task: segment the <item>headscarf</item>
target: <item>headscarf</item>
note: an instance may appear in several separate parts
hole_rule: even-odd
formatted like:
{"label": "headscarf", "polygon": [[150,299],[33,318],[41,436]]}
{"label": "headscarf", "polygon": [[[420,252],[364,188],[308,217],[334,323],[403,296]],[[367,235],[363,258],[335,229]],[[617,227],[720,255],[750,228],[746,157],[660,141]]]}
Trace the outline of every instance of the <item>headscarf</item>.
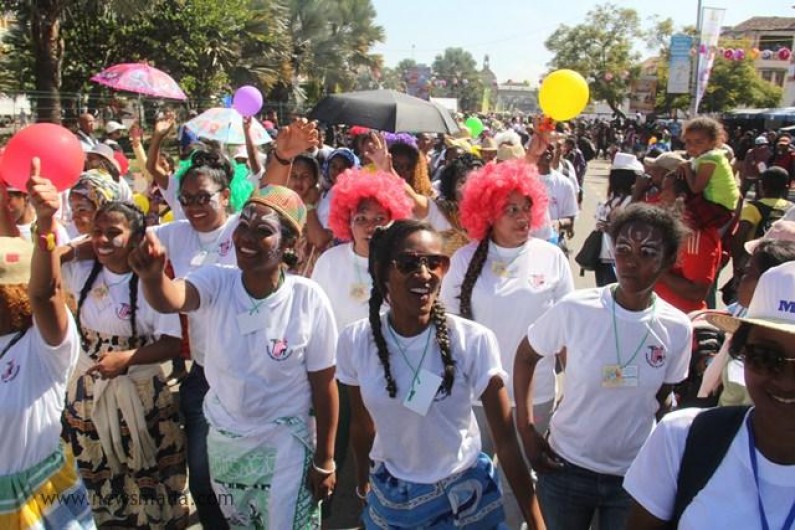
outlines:
{"label": "headscarf", "polygon": [[333,184],[330,179],[329,175],[330,163],[332,159],[338,156],[342,156],[348,163],[352,169],[359,169],[361,164],[358,157],[351,149],[345,148],[338,148],[331,152],[324,162],[322,168],[322,186],[324,190],[330,190]]}
{"label": "headscarf", "polygon": [[104,172],[97,170],[90,170],[81,174],[76,184],[71,188],[70,192],[85,197],[98,209],[105,204],[109,202],[119,200],[120,196],[120,187],[111,177]]}

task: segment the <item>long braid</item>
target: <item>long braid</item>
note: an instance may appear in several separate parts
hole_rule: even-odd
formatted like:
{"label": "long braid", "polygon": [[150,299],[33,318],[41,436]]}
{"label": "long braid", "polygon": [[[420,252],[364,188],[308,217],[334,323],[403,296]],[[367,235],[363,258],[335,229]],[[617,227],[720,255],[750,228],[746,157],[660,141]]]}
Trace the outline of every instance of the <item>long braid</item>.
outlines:
{"label": "long braid", "polygon": [[133,273],[128,285],[129,285],[130,317],[132,336],[130,340],[130,347],[133,348],[137,347],[139,343],[137,329],[137,309],[138,287],[139,279],[137,274]]}
{"label": "long braid", "polygon": [[386,382],[386,390],[391,398],[396,398],[397,386],[391,371],[388,348],[383,333],[380,312],[380,308],[383,302],[383,297],[377,288],[373,287],[371,291],[371,296],[369,300],[369,319],[375,343],[378,351],[378,355],[384,369],[384,375]]}
{"label": "long braid", "polygon": [[475,285],[481,273],[488,255],[488,247],[491,234],[490,229],[479,243],[470,261],[463,280],[459,296],[460,304],[460,315],[466,319],[474,320],[472,308],[472,293]]}
{"label": "long braid", "polygon": [[81,346],[85,347],[86,339],[81,325],[80,318],[82,307],[92,287],[103,267],[99,261],[95,259],[90,273],[79,294],[76,313],[76,323],[81,341]]}
{"label": "long braid", "polygon": [[456,363],[452,356],[449,334],[446,315],[443,304],[437,299],[432,306],[431,318],[435,328],[435,337],[441,353],[441,357],[444,365],[444,373],[442,387],[448,397],[451,393],[454,381],[456,369]]}

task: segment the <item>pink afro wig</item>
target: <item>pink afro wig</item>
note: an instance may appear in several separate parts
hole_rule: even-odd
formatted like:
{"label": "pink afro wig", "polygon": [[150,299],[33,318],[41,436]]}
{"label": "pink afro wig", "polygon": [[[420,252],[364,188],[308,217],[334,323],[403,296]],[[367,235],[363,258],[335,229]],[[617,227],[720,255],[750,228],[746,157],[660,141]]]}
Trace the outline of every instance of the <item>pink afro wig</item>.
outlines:
{"label": "pink afro wig", "polygon": [[330,208],[329,225],[336,239],[347,241],[354,239],[351,229],[351,218],[361,202],[367,199],[372,199],[383,207],[389,214],[392,220],[398,220],[408,218],[412,212],[412,203],[405,191],[405,182],[398,176],[380,171],[375,172],[359,169],[349,169],[339,176],[333,188],[333,192]]}
{"label": "pink afro wig", "polygon": [[468,178],[463,191],[463,197],[460,204],[461,222],[470,237],[475,240],[482,240],[496,220],[502,214],[509,195],[516,190],[523,196],[529,197],[532,203],[530,223],[531,230],[536,230],[543,225],[548,205],[548,199],[545,186],[539,178],[537,168],[521,160],[512,160],[497,164],[489,164],[471,174]]}

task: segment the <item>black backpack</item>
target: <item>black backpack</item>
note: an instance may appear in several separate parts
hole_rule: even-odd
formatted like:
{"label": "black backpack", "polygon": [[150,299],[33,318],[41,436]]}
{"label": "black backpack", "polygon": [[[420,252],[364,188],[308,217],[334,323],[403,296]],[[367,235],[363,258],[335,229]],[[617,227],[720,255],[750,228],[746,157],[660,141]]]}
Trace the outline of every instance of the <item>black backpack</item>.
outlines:
{"label": "black backpack", "polygon": [[705,409],[694,418],[686,439],[686,443],[679,470],[673,516],[668,525],[669,530],[677,529],[682,514],[695,497],[706,485],[723,460],[730,446],[743,423],[749,408],[747,405]]}
{"label": "black backpack", "polygon": [[792,206],[792,203],[788,203],[788,207],[786,209],[774,208],[765,204],[760,200],[751,201],[751,205],[755,206],[760,213],[761,219],[756,228],[754,239],[762,237],[769,229],[772,224],[785,216],[788,211]]}

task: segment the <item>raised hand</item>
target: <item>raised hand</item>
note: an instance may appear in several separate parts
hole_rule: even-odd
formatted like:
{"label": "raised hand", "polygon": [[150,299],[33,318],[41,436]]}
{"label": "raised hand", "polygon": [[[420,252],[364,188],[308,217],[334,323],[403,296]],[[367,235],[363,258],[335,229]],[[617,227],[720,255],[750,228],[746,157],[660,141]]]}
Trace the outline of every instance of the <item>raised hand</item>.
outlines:
{"label": "raised hand", "polygon": [[370,159],[377,168],[382,171],[393,173],[392,159],[388,149],[387,143],[383,135],[374,132],[370,132],[366,141],[363,147],[363,152],[365,157]]}
{"label": "raised hand", "polygon": [[166,255],[166,251],[154,233],[148,230],[145,236],[137,247],[132,250],[128,257],[128,263],[142,281],[156,279],[162,277],[165,269]]}
{"label": "raised hand", "polygon": [[160,136],[165,136],[174,129],[176,122],[175,116],[173,112],[166,112],[163,117],[158,119],[155,124],[154,133]]}
{"label": "raised hand", "polygon": [[126,351],[112,351],[104,352],[100,354],[96,363],[86,371],[86,374],[99,373],[102,379],[111,379],[124,374],[127,370],[129,366],[129,362],[135,350],[128,350]]}
{"label": "raised hand", "polygon": [[319,145],[319,140],[316,122],[309,122],[304,118],[298,118],[289,125],[279,129],[278,137],[276,143],[276,149],[280,158],[285,159],[290,159]]}
{"label": "raised hand", "polygon": [[40,161],[38,157],[34,157],[31,162],[31,168],[30,177],[27,183],[27,191],[31,203],[35,209],[38,223],[41,227],[45,222],[51,222],[54,216],[60,207],[59,193],[50,180],[43,178],[40,174]]}

